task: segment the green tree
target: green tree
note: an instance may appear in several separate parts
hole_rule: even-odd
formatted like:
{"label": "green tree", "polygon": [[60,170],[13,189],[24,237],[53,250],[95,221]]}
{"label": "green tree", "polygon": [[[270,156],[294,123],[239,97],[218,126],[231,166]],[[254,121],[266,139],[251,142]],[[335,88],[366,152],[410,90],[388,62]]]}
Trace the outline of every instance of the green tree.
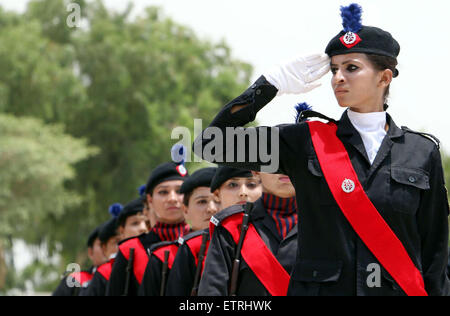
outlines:
{"label": "green tree", "polygon": [[65,131],[76,138],[85,138],[89,144],[100,148],[100,153],[75,165],[75,175],[65,186],[83,198],[83,203],[68,209],[62,217],[50,216],[45,224],[52,226],[44,234],[50,250],[55,250],[58,244],[62,244],[63,266],[69,262],[82,262],[85,257],[85,238],[92,228],[107,218],[107,207],[114,202],[124,203],[136,197],[138,187],[145,182],[151,170],[158,164],[170,159],[170,148],[177,141],[170,138],[172,129],[178,126],[189,127],[193,133],[193,118],[205,119],[207,123],[221,106],[242,92],[248,85],[252,69],[250,65],[234,58],[228,46],[223,42],[214,43],[197,37],[191,29],[177,23],[152,6],[135,18],[130,17],[132,6],[120,13],[109,12],[100,0],[87,2],[75,1],[81,5],[84,28],[70,28],[64,24],[68,15],[67,4],[71,1],[59,0],[32,0],[24,15],[0,11],[0,111],[18,116],[34,116],[46,123],[58,123],[65,126]]}
{"label": "green tree", "polygon": [[[72,136],[65,134],[61,126],[55,125],[45,125],[39,120],[32,118],[18,118],[12,115],[0,114],[0,168],[1,172],[0,191],[0,244],[0,252],[5,246],[5,240],[11,240],[11,237],[22,239],[31,244],[40,244],[45,241],[48,230],[52,229],[48,222],[50,218],[61,220],[67,209],[81,204],[82,200],[81,196],[75,192],[67,190],[65,183],[75,177],[74,164],[95,154],[97,149],[87,146],[86,141],[73,138]],[[5,263],[3,252],[0,256],[0,271],[4,271]],[[2,282],[0,277],[0,288],[2,288]]]}

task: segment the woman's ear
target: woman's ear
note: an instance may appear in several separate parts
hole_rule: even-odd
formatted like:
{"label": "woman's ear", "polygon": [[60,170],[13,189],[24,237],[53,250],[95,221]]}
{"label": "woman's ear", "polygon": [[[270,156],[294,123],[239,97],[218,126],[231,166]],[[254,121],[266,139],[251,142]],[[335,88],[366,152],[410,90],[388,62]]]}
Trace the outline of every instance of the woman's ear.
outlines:
{"label": "woman's ear", "polygon": [[182,207],[183,213],[185,217],[187,216],[188,212],[188,206],[186,206],[183,202],[181,206]]}
{"label": "woman's ear", "polygon": [[149,194],[147,194],[146,197],[149,208],[152,208],[152,196]]}
{"label": "woman's ear", "polygon": [[106,255],[107,257],[107,244],[105,244],[101,243],[101,249],[105,257]]}
{"label": "woman's ear", "polygon": [[122,237],[124,233],[124,226],[119,226],[118,229],[119,235],[121,236],[120,239],[124,239]]}
{"label": "woman's ear", "polygon": [[391,83],[393,78],[393,74],[392,70],[388,69],[386,69],[382,71],[381,74],[380,84],[385,88],[387,88],[390,84]]}
{"label": "woman's ear", "polygon": [[213,198],[215,202],[220,203],[221,203],[220,197],[219,195],[220,189],[216,189],[213,193]]}

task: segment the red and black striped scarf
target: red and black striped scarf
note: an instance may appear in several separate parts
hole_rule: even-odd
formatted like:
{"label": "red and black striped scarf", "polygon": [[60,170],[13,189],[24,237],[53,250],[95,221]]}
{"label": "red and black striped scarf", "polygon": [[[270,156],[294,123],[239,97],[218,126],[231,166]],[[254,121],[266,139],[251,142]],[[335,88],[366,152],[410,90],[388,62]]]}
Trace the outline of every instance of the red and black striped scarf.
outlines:
{"label": "red and black striped scarf", "polygon": [[187,223],[183,222],[176,224],[168,224],[157,222],[153,228],[152,229],[153,232],[157,234],[162,241],[173,241],[187,234],[191,231],[191,228]]}
{"label": "red and black striped scarf", "polygon": [[297,215],[297,205],[295,197],[289,198],[281,198],[272,194],[266,193],[262,193],[262,199],[263,203],[268,212],[274,220],[280,237],[284,239],[290,231],[297,223],[298,218]]}

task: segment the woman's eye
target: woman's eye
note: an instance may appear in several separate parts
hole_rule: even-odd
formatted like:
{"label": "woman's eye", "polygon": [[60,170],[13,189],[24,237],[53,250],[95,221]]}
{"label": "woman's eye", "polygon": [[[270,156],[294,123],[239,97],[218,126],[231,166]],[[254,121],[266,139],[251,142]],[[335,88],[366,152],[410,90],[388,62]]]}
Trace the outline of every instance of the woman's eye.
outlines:
{"label": "woman's eye", "polygon": [[234,188],[238,187],[238,184],[234,182],[230,182],[228,185],[229,188]]}
{"label": "woman's eye", "polygon": [[165,195],[169,192],[165,190],[161,190],[163,191],[159,191],[158,194]]}
{"label": "woman's eye", "polygon": [[333,75],[336,74],[337,70],[337,68],[331,68],[331,71]]}
{"label": "woman's eye", "polygon": [[247,183],[247,187],[253,189],[257,187],[257,184],[253,182],[249,183]]}
{"label": "woman's eye", "polygon": [[347,67],[347,71],[352,72],[358,69],[358,67],[354,65],[350,65]]}
{"label": "woman's eye", "polygon": [[202,204],[206,204],[209,202],[206,200],[200,200],[199,199],[198,204],[204,205]]}

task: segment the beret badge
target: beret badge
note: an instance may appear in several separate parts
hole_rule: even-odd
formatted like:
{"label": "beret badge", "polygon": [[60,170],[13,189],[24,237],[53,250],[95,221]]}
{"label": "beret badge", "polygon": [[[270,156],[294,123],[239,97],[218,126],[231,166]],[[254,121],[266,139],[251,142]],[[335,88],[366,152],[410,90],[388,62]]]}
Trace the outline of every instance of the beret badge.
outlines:
{"label": "beret badge", "polygon": [[343,28],[346,33],[342,36],[340,38],[341,43],[348,48],[352,48],[362,41],[361,37],[357,33],[361,30],[362,26],[361,18],[362,12],[362,7],[354,3],[346,7],[341,7],[341,15],[343,22]]}
{"label": "beret badge", "polygon": [[187,171],[185,167],[183,167],[185,166],[181,164],[177,166],[176,169],[181,176],[184,177],[187,175]]}
{"label": "beret badge", "polygon": [[361,43],[361,39],[358,34],[354,33],[349,31],[340,38],[340,40],[344,46],[348,47],[346,48],[351,48],[358,44],[360,41]]}

